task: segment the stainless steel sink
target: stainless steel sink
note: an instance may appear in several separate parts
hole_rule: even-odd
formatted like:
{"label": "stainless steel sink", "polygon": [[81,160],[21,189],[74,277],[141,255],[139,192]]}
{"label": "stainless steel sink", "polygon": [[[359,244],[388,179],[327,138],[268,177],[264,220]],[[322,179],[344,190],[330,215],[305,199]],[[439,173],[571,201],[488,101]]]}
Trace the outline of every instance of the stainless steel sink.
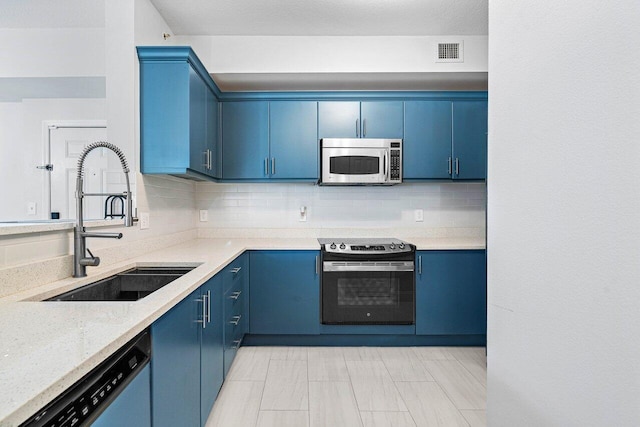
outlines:
{"label": "stainless steel sink", "polygon": [[127,270],[118,274],[50,298],[45,301],[136,301],[147,296],[190,271],[196,267],[139,267]]}

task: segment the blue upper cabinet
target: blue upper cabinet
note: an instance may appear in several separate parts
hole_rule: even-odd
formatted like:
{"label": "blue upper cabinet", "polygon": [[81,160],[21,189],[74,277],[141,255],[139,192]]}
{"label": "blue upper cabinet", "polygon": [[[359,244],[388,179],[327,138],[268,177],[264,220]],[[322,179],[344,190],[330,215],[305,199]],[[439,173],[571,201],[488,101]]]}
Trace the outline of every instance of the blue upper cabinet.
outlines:
{"label": "blue upper cabinet", "polygon": [[217,87],[191,49],[187,47],[139,47],[140,74],[141,172],[147,174],[170,174],[203,181],[214,176],[213,166],[217,141]]}
{"label": "blue upper cabinet", "polygon": [[403,101],[372,101],[358,102],[336,101],[320,101],[318,108],[318,120],[319,138],[403,138]]}
{"label": "blue upper cabinet", "polygon": [[403,143],[403,179],[422,179],[426,178],[439,179],[447,179],[451,177],[453,162],[451,150],[451,137],[452,103],[448,101],[405,101],[405,135]]}
{"label": "blue upper cabinet", "polygon": [[486,265],[485,250],[452,250],[450,251],[417,251],[416,304],[416,335],[486,335]]}
{"label": "blue upper cabinet", "polygon": [[322,101],[318,103],[318,128],[319,138],[356,138],[360,136],[360,102],[326,101]]}
{"label": "blue upper cabinet", "polygon": [[452,149],[454,161],[453,179],[486,179],[487,151],[487,101],[455,101],[453,104]]}
{"label": "blue upper cabinet", "polygon": [[220,157],[221,153],[219,139],[219,102],[218,100],[211,90],[206,90],[206,107],[207,121],[206,134],[205,161],[207,174],[214,178],[221,178],[222,174]]}
{"label": "blue upper cabinet", "polygon": [[319,251],[251,251],[250,256],[250,320],[249,333],[254,334],[290,334],[315,335],[319,334],[320,324],[319,306],[320,307],[318,264]]}
{"label": "blue upper cabinet", "polygon": [[404,114],[402,101],[368,101],[361,103],[361,136],[367,138],[403,138],[403,118]]}
{"label": "blue upper cabinet", "polygon": [[319,149],[317,127],[317,114],[318,103],[313,101],[272,101],[269,107],[269,137],[270,155],[269,176],[273,179],[309,179],[316,180],[319,176]]}
{"label": "blue upper cabinet", "polygon": [[222,156],[222,178],[234,180],[241,179],[263,179],[269,177],[270,165],[268,140],[269,132],[269,106],[267,101],[243,101],[239,102],[224,102],[222,106],[222,135],[223,139]]}

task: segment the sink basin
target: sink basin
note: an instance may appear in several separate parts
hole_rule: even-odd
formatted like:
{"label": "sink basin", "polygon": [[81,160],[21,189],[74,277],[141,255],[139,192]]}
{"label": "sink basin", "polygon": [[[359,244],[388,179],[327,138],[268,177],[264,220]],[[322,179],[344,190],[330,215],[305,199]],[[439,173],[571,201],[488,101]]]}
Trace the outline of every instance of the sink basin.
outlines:
{"label": "sink basin", "polygon": [[118,274],[50,298],[45,301],[136,301],[143,298],[192,270],[196,267],[139,267],[127,270]]}

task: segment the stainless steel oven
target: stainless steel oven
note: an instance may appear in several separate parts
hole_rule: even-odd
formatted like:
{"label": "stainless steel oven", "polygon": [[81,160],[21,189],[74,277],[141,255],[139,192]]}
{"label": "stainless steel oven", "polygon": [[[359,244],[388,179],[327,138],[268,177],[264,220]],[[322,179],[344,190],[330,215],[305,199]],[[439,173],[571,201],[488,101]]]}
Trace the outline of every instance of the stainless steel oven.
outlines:
{"label": "stainless steel oven", "polygon": [[321,306],[322,324],[356,325],[361,324],[414,324],[415,314],[415,279],[414,268],[415,246],[395,239],[351,239],[347,240],[333,239],[319,239],[322,247]]}

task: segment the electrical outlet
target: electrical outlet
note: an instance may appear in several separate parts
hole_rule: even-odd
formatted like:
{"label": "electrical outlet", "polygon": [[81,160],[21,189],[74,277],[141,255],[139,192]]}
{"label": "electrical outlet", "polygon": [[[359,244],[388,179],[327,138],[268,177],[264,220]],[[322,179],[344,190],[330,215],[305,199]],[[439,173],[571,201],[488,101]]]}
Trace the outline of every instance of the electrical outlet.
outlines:
{"label": "electrical outlet", "polygon": [[415,210],[414,211],[414,218],[416,222],[422,222],[424,221],[424,217],[423,210],[421,209],[417,209]]}
{"label": "electrical outlet", "polygon": [[139,219],[140,227],[141,230],[148,229],[150,228],[150,216],[148,212],[143,212],[145,213],[140,213]]}
{"label": "electrical outlet", "polygon": [[35,202],[29,202],[27,205],[27,215],[36,215],[37,211],[37,203]]}
{"label": "electrical outlet", "polygon": [[199,210],[199,218],[200,222],[207,222],[208,220],[208,210]]}
{"label": "electrical outlet", "polygon": [[299,221],[302,222],[306,222],[307,220],[307,207],[305,206],[301,206],[299,210]]}

